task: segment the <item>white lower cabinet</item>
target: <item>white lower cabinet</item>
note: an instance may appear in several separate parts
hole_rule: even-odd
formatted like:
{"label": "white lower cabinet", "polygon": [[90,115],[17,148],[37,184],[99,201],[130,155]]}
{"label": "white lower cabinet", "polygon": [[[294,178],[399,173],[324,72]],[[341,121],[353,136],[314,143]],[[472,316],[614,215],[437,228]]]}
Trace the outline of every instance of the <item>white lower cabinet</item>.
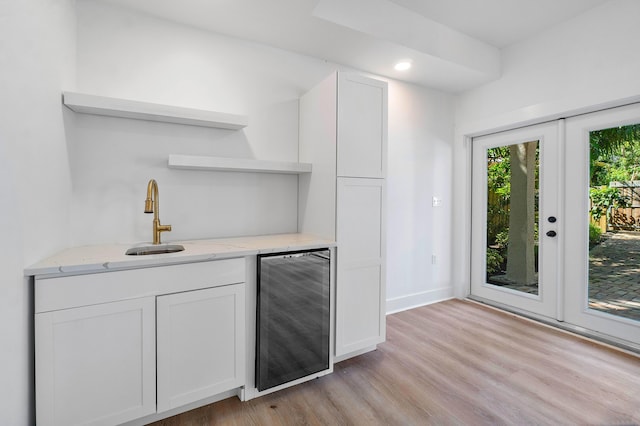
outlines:
{"label": "white lower cabinet", "polygon": [[114,425],[148,415],[156,412],[155,347],[155,297],[140,298],[35,314],[36,364],[36,401],[38,425]]}
{"label": "white lower cabinet", "polygon": [[172,294],[157,297],[157,410],[161,412],[239,387],[244,384],[245,348],[245,330],[244,285],[239,284]]}
{"label": "white lower cabinet", "polygon": [[38,425],[118,425],[211,397],[245,385],[245,259],[239,258],[216,261],[95,274],[48,278],[35,277],[35,349],[36,413]]}

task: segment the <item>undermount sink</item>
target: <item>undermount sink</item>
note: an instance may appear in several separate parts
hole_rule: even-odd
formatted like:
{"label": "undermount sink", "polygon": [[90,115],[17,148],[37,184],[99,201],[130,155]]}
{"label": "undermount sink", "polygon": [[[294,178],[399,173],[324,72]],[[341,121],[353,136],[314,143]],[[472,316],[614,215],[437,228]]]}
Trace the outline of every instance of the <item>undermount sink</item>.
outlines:
{"label": "undermount sink", "polygon": [[162,254],[179,252],[184,250],[184,247],[182,245],[174,244],[159,244],[157,245],[150,245],[135,247],[128,249],[125,254],[128,255],[143,255]]}

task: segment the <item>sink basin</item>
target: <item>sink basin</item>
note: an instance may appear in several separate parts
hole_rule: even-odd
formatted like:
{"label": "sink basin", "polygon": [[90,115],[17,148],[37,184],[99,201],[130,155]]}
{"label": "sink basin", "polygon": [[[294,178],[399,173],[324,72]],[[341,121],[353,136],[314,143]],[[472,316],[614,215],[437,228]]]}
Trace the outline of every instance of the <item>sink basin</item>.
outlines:
{"label": "sink basin", "polygon": [[157,245],[149,245],[145,246],[133,247],[127,250],[125,254],[128,255],[147,255],[158,254],[173,253],[183,251],[184,247],[182,245],[174,244],[161,244]]}

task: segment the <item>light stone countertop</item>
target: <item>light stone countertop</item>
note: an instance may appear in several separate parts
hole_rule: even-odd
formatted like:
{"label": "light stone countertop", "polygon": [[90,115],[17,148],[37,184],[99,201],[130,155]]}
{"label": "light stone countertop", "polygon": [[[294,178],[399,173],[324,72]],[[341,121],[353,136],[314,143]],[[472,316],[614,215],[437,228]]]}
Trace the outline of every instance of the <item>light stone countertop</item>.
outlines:
{"label": "light stone countertop", "polygon": [[134,246],[147,245],[149,244],[113,244],[82,246],[66,249],[25,269],[24,276],[56,276],[82,274],[158,266],[197,262],[262,254],[303,250],[336,246],[335,241],[320,238],[313,235],[294,233],[257,236],[181,241],[173,241],[167,244],[182,244],[186,250],[180,252],[137,256],[125,255],[126,250]]}

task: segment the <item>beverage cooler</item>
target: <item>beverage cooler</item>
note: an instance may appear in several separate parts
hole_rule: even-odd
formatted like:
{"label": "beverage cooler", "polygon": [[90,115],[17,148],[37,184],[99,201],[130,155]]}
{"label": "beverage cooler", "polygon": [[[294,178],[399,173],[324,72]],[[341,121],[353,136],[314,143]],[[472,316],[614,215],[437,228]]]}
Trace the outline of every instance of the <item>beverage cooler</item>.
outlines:
{"label": "beverage cooler", "polygon": [[267,254],[258,256],[257,336],[256,349],[256,388],[261,391],[329,369],[330,307],[330,249],[318,249],[301,252]]}

